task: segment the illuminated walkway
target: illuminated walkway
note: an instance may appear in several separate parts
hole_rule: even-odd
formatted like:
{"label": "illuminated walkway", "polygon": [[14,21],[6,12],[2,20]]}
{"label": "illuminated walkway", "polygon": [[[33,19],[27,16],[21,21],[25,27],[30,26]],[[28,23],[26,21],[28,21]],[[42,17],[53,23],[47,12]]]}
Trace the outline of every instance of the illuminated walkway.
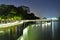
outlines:
{"label": "illuminated walkway", "polygon": [[45,21],[49,21],[54,20],[52,21],[57,20],[59,19],[56,18],[52,19],[54,18],[50,19],[42,19],[30,20],[25,20],[17,21],[9,23],[4,24],[0,24],[0,28],[4,28],[9,27],[16,25],[23,24],[25,22],[31,22],[40,21],[44,22]]}

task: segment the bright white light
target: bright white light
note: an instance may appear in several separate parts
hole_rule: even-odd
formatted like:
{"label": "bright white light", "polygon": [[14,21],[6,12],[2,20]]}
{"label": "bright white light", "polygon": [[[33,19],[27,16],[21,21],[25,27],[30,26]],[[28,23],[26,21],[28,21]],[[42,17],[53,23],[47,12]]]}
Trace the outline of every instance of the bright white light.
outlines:
{"label": "bright white light", "polygon": [[58,18],[52,18],[52,20],[58,20]]}

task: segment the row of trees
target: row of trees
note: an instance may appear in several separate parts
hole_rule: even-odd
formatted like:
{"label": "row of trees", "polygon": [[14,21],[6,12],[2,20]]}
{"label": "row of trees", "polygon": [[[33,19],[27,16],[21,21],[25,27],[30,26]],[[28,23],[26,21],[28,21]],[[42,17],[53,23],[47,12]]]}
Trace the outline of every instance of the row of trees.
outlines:
{"label": "row of trees", "polygon": [[22,6],[16,7],[13,5],[6,5],[2,4],[1,6],[0,4],[0,18],[5,19],[11,18],[15,18],[19,19],[17,18],[21,19],[25,19],[23,20],[28,19],[39,19],[39,17],[37,17],[33,14],[35,13],[30,13],[30,8],[26,6]]}

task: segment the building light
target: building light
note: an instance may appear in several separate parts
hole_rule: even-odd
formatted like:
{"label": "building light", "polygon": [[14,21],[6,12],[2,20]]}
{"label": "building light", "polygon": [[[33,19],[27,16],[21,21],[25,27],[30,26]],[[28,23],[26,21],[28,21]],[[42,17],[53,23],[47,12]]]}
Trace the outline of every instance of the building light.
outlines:
{"label": "building light", "polygon": [[52,20],[58,20],[58,18],[52,18]]}

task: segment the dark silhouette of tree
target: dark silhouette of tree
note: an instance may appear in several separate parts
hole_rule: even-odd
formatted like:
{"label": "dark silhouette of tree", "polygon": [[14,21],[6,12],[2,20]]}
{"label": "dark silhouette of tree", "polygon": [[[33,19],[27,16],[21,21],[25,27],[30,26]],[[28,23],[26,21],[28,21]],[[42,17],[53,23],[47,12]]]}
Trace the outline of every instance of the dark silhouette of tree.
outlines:
{"label": "dark silhouette of tree", "polygon": [[1,6],[0,4],[0,15],[4,17],[2,18],[8,18],[8,16],[11,17],[16,15],[16,7],[12,5],[6,5],[2,4]]}
{"label": "dark silhouette of tree", "polygon": [[39,17],[37,17],[33,14],[35,13],[31,13],[26,15],[26,19],[31,19],[29,20],[34,19],[39,19]]}
{"label": "dark silhouette of tree", "polygon": [[18,11],[17,15],[19,15],[23,18],[21,19],[26,19],[26,16],[30,11],[29,7],[25,6],[20,6],[19,8],[18,6]]}
{"label": "dark silhouette of tree", "polygon": [[22,6],[16,7],[13,5],[6,5],[2,4],[1,6],[0,4],[0,16],[2,16],[2,18],[7,19],[7,18],[11,18],[12,17],[13,19],[14,16],[18,16],[22,18],[23,19],[40,19],[33,14],[35,13],[30,13],[30,8],[26,6]]}
{"label": "dark silhouette of tree", "polygon": [[21,6],[19,7],[18,8],[18,14],[20,14],[21,15],[23,19],[34,19],[39,18],[35,16],[34,13],[30,13],[30,8],[26,6]]}

